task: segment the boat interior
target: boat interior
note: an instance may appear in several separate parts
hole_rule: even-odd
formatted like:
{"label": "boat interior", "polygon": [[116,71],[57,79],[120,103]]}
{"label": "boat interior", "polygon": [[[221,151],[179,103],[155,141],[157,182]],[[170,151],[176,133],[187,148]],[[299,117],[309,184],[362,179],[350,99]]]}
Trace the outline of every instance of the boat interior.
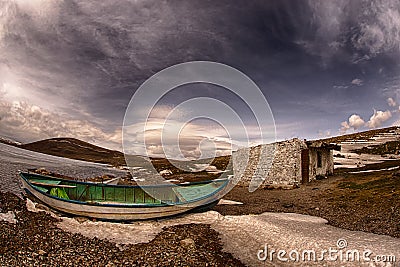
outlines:
{"label": "boat interior", "polygon": [[226,186],[228,179],[219,179],[210,181],[190,183],[174,185],[148,186],[135,186],[113,185],[102,183],[82,182],[73,180],[69,180],[29,173],[20,173],[21,177],[32,186],[36,190],[48,195],[65,200],[69,200],[88,203],[111,204],[138,205],[136,204],[154,205],[177,204],[193,202],[211,196],[219,191]]}

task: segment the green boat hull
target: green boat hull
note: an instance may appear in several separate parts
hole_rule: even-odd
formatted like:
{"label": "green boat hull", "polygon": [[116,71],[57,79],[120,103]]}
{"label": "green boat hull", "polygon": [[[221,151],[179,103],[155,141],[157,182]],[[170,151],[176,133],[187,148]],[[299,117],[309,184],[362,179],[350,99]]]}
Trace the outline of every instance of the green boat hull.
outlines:
{"label": "green boat hull", "polygon": [[190,183],[182,185],[149,186],[147,187],[133,186],[111,185],[99,183],[80,182],[72,180],[66,180],[52,177],[29,173],[20,173],[22,183],[25,190],[30,194],[53,209],[69,214],[99,219],[112,220],[137,220],[148,219],[171,216],[182,213],[194,210],[201,210],[207,207],[215,205],[222,195],[224,189],[229,181],[225,179],[196,183]]}

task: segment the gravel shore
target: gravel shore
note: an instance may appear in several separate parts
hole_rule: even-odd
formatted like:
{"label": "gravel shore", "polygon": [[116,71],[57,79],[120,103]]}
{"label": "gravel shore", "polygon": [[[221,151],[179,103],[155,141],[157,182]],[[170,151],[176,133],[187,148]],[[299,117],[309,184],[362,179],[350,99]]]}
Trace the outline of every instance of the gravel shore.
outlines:
{"label": "gravel shore", "polygon": [[202,224],[189,224],[167,227],[151,241],[147,243],[118,246],[114,243],[94,238],[88,238],[78,234],[74,234],[63,231],[56,226],[58,220],[43,212],[36,213],[28,211],[24,200],[11,193],[0,193],[0,207],[2,214],[11,211],[15,214],[16,224],[0,220],[0,266],[139,266],[244,266],[241,262],[228,253],[222,251],[219,234],[208,225]]}
{"label": "gravel shore", "polygon": [[[172,222],[148,223],[161,225],[160,229],[145,243],[118,245],[108,238],[92,237],[78,231],[88,222],[74,224],[77,231],[67,231],[60,229],[60,219],[64,223],[70,219],[54,218],[44,212],[31,212],[27,210],[17,178],[18,169],[45,167],[46,169],[72,176],[77,172],[82,176],[91,177],[111,171],[117,171],[102,165],[73,161],[32,152],[27,152],[7,146],[0,152],[0,196],[0,214],[6,222],[0,216],[0,266],[195,266],[258,266],[263,265],[282,266],[273,262],[260,262],[255,255],[262,244],[270,244],[277,248],[297,249],[312,248],[319,250],[334,246],[339,238],[345,237],[351,246],[360,250],[367,248],[378,254],[400,256],[399,245],[399,228],[399,176],[397,170],[379,170],[383,168],[391,168],[400,163],[393,161],[375,166],[378,172],[362,172],[365,170],[342,171],[326,180],[317,181],[293,190],[259,190],[250,194],[247,188],[235,188],[223,198],[240,202],[244,205],[217,205],[212,212],[201,214],[191,214],[182,218],[174,218]],[[334,262],[327,262],[329,266],[336,266]],[[325,225],[327,221],[332,225],[340,228]],[[351,266],[361,266],[357,262]],[[299,213],[318,217],[299,215]],[[275,213],[263,213],[270,210]]]}
{"label": "gravel shore", "polygon": [[124,176],[126,172],[111,168],[103,164],[99,164],[67,159],[29,151],[3,144],[0,145],[0,214],[6,214],[11,211],[15,215],[16,223],[9,222],[0,220],[0,266],[159,266],[244,266],[241,262],[233,258],[231,254],[223,252],[218,233],[205,224],[188,224],[170,227],[164,230],[148,243],[133,245],[124,245],[122,250],[114,243],[96,238],[88,238],[78,234],[73,234],[59,229],[56,224],[58,220],[43,212],[36,213],[26,210],[25,200],[21,199],[22,191],[18,177],[18,170],[26,171],[31,168],[39,168],[43,167],[48,170],[79,178],[88,178],[110,173],[116,176]]}

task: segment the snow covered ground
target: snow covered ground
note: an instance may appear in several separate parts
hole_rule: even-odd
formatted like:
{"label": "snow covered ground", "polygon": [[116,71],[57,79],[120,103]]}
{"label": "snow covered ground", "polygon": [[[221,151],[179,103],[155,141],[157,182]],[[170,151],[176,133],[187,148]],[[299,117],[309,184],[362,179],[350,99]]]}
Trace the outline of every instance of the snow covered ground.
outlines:
{"label": "snow covered ground", "polygon": [[[379,255],[394,255],[400,260],[400,239],[357,231],[346,230],[327,225],[325,220],[321,218],[295,214],[283,213],[264,213],[259,215],[225,216],[213,211],[203,213],[188,215],[165,220],[138,222],[127,224],[87,221],[80,223],[72,218],[63,217],[59,225],[61,229],[91,237],[110,240],[118,244],[148,242],[166,226],[181,224],[196,223],[208,224],[220,233],[225,250],[231,253],[248,266],[288,266],[287,262],[278,259],[277,254],[280,249],[289,253],[296,251],[300,253],[300,261],[290,262],[289,266],[341,266],[393,266],[393,265],[376,262],[340,261],[340,250],[344,253],[356,251],[363,253],[370,250],[372,257]],[[13,192],[19,194],[21,190],[17,177],[18,171],[41,167],[68,175],[82,178],[99,175],[105,173],[112,173],[117,176],[124,175],[125,171],[114,169],[102,164],[91,163],[46,155],[21,149],[0,143],[0,190]],[[301,261],[301,254],[305,251],[315,251],[317,257],[321,257],[322,252],[330,249],[337,251],[335,255],[339,255],[336,260],[329,260],[327,253],[323,261]],[[361,144],[355,142],[355,144],[344,144],[344,151],[339,153],[352,156],[348,151]],[[268,253],[266,261],[259,261],[258,256],[263,257],[266,247]],[[12,214],[3,214],[2,220],[13,220]],[[272,260],[268,259],[272,250],[276,251]],[[288,258],[287,254],[281,257]]]}
{"label": "snow covered ground", "polygon": [[[163,228],[175,225],[195,223],[210,224],[213,229],[220,233],[225,250],[232,254],[248,266],[394,266],[387,264],[382,264],[378,262],[367,262],[362,259],[364,251],[371,251],[371,259],[378,255],[393,255],[400,260],[400,239],[381,235],[341,229],[328,225],[326,220],[316,217],[291,213],[264,213],[259,215],[223,216],[214,210],[208,212],[155,221],[136,222],[128,224],[86,221],[80,224],[77,220],[70,218],[63,218],[58,225],[63,230],[93,238],[94,237],[115,242],[117,246],[121,248],[121,244],[135,244],[151,241]],[[282,257],[288,259],[290,251],[297,251],[300,255],[298,261],[287,261],[277,259],[278,250],[284,250],[287,254]],[[303,251],[315,251],[316,260],[302,260]],[[353,260],[346,258],[347,252],[359,251],[361,261]],[[267,259],[260,261],[259,256],[263,260],[265,248],[267,248]],[[330,248],[334,252],[331,259],[327,252]],[[340,260],[340,253],[344,253],[343,260]]]}
{"label": "snow covered ground", "polygon": [[[351,152],[351,151],[365,147],[382,144],[391,141],[400,141],[400,130],[396,130],[386,133],[382,133],[375,136],[369,140],[349,140],[338,144],[341,146],[341,151],[334,151],[334,162],[339,164],[335,165],[335,168],[353,168],[362,167],[368,164],[379,163],[385,160],[389,160],[400,159],[400,155],[388,155],[384,157],[380,155],[364,154],[359,154]],[[338,153],[339,154],[345,157],[337,157]]]}
{"label": "snow covered ground", "polygon": [[116,176],[125,176],[126,171],[119,170],[108,166],[104,164],[92,163],[83,161],[75,160],[53,156],[35,152],[0,143],[0,190],[4,192],[9,191],[19,195],[22,192],[19,181],[18,176],[19,171],[26,171],[31,168],[40,168],[42,167],[48,170],[66,175],[83,179],[85,178],[97,176],[105,174],[112,174]]}

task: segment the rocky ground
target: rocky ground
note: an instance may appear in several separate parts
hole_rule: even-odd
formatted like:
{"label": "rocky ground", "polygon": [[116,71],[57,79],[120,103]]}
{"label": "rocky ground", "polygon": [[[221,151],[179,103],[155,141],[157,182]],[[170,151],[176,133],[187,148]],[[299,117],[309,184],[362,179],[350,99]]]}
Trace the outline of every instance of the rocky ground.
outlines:
{"label": "rocky ground", "polygon": [[[87,177],[110,171],[105,167],[93,164],[76,166],[76,162],[30,152],[28,154],[15,148],[10,149],[7,145],[2,152],[0,164],[0,201],[0,214],[15,214],[15,218],[9,218],[9,222],[0,220],[0,266],[124,266],[243,266],[243,264],[232,255],[223,251],[220,238],[221,229],[217,232],[206,223],[195,224],[189,223],[167,227],[148,243],[144,243],[119,247],[114,243],[96,238],[90,238],[64,231],[57,227],[57,220],[43,212],[34,213],[27,210],[23,199],[19,198],[21,190],[16,178],[19,169],[43,166],[51,170],[55,166],[65,174],[74,176],[76,171]],[[223,198],[244,203],[243,205],[223,205],[214,207],[214,210],[224,215],[236,215],[259,214],[270,211],[275,212],[286,212],[317,216],[326,219],[330,225],[346,229],[400,237],[400,176],[399,171],[400,161],[393,160],[352,170],[339,169],[334,176],[324,180],[317,181],[293,190],[259,190],[250,194],[247,188],[235,188]],[[224,223],[234,219],[228,216]],[[239,228],[237,234],[244,234]],[[240,216],[233,220],[242,220]],[[255,244],[261,243],[258,239]],[[235,227],[235,223],[229,227]],[[235,238],[236,234],[229,238]],[[266,239],[268,235],[261,239]]]}
{"label": "rocky ground", "polygon": [[139,266],[245,266],[230,254],[223,252],[219,234],[208,225],[200,224],[190,224],[167,227],[149,243],[132,245],[125,245],[119,248],[113,243],[95,238],[88,238],[78,234],[74,234],[63,231],[56,226],[57,220],[44,212],[34,213],[26,209],[25,201],[10,193],[0,193],[0,207],[2,214],[11,211],[15,213],[16,223],[0,221],[0,266]]}
{"label": "rocky ground", "polygon": [[293,190],[270,190],[260,189],[250,194],[247,188],[235,188],[227,194],[224,198],[245,203],[242,205],[234,205],[216,206],[214,209],[224,215],[260,214],[266,212],[290,212],[321,217],[327,220],[330,225],[346,229],[388,235],[400,238],[400,175],[399,171],[400,161],[395,160],[372,165],[363,168],[353,169],[339,169],[334,176],[318,181],[314,181],[309,184]]}
{"label": "rocky ground", "polygon": [[16,224],[0,220],[0,266],[120,266],[126,264],[126,266],[192,266],[196,265],[205,266],[243,266],[240,262],[228,254],[221,251],[222,247],[218,233],[211,229],[209,225],[193,225],[189,224],[171,227],[162,232],[150,243],[125,246],[123,251],[119,250],[114,243],[85,237],[78,234],[72,234],[57,228],[55,219],[44,213],[34,213],[26,210],[25,203],[20,197],[22,193],[21,186],[18,180],[18,172],[42,167],[51,172],[61,173],[65,176],[81,178],[95,177],[106,173],[116,176],[124,176],[125,172],[109,168],[103,165],[61,158],[29,151],[3,144],[0,144],[0,213],[5,214],[10,211],[16,213]]}

